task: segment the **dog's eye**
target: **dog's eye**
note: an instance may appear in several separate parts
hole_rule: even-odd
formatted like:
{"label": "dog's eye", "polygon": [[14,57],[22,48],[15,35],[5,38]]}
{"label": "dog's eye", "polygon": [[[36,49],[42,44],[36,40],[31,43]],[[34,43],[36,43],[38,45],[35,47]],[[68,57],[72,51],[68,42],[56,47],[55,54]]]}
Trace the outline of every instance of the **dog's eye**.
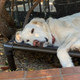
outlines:
{"label": "dog's eye", "polygon": [[29,40],[26,40],[26,42],[29,42]]}
{"label": "dog's eye", "polygon": [[34,31],[34,27],[31,31],[32,34]]}

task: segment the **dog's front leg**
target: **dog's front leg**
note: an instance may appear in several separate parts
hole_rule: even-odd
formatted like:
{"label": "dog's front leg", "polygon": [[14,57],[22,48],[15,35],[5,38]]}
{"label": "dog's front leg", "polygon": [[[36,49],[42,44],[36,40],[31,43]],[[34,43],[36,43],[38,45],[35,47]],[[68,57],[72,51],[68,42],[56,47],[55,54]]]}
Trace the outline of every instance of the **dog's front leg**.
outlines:
{"label": "dog's front leg", "polygon": [[71,58],[68,53],[68,51],[64,48],[58,48],[57,52],[57,56],[63,68],[64,67],[73,67],[74,65]]}
{"label": "dog's front leg", "polygon": [[[71,58],[68,53],[71,47],[78,40],[78,37],[77,34],[74,34],[67,37],[62,45],[58,48],[58,50],[57,50],[57,56],[62,66],[62,67],[73,67],[74,65]],[[76,35],[74,36],[74,35]],[[76,36],[76,37],[75,37]]]}

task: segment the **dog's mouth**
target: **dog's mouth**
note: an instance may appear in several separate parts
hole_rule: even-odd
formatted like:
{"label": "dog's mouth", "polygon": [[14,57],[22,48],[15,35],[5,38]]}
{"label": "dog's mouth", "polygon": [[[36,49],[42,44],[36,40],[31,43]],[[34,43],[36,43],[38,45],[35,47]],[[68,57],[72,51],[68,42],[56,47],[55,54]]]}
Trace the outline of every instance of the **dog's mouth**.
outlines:
{"label": "dog's mouth", "polygon": [[43,47],[43,45],[45,42],[46,41],[41,42],[37,40],[34,40],[33,42],[33,46],[39,47]]}

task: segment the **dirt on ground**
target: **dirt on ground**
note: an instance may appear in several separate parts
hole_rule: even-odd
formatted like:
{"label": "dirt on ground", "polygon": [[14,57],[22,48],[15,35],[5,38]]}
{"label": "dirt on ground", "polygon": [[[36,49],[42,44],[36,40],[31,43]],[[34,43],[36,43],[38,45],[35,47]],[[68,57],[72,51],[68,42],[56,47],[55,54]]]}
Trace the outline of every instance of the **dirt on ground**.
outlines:
{"label": "dirt on ground", "polygon": [[[35,70],[47,69],[56,68],[61,68],[60,62],[59,61],[56,55],[48,53],[44,53],[32,52],[17,50],[14,50],[14,57],[15,63],[17,67],[17,71],[22,70],[32,71]],[[7,72],[8,71],[9,73],[10,69],[8,69],[8,65],[9,67],[8,63],[6,55],[5,56],[3,45],[6,41],[4,37],[0,37],[0,72],[5,71]],[[80,58],[72,58],[75,65],[78,66],[80,65]]]}

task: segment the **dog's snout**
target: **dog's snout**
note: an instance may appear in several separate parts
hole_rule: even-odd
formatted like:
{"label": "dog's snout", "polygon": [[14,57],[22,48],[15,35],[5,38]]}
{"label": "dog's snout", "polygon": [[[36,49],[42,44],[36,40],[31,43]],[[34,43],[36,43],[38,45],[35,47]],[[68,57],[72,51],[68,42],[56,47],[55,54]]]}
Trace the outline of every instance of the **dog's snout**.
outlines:
{"label": "dog's snout", "polygon": [[48,42],[48,38],[45,37],[46,42]]}
{"label": "dog's snout", "polygon": [[37,40],[34,40],[33,42],[33,46],[39,46],[40,44],[41,43]]}
{"label": "dog's snout", "polygon": [[36,41],[35,44],[38,44],[40,42]]}
{"label": "dog's snout", "polygon": [[43,47],[44,42],[41,42],[37,40],[34,40],[33,42],[33,46],[39,47]]}

